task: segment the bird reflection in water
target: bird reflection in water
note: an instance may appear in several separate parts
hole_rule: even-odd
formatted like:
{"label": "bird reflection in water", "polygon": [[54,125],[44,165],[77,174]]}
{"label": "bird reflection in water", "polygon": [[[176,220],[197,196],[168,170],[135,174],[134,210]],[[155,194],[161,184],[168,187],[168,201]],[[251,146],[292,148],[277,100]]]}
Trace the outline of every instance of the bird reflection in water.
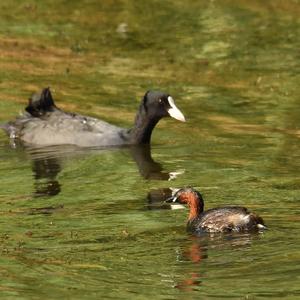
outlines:
{"label": "bird reflection in water", "polygon": [[144,179],[159,180],[166,181],[170,181],[176,178],[176,177],[181,174],[185,172],[181,170],[172,172],[168,172],[164,170],[161,164],[155,161],[152,157],[151,151],[151,147],[148,143],[144,145],[136,145],[131,147],[131,152],[132,156],[138,167],[139,171],[141,175]]}
{"label": "bird reflection in water", "polygon": [[73,146],[51,146],[47,147],[26,147],[25,149],[27,153],[30,157],[32,161],[32,167],[33,175],[35,180],[34,185],[35,189],[34,193],[34,197],[53,196],[58,195],[61,191],[61,185],[57,178],[58,174],[62,171],[62,159],[67,157],[73,150]]}
{"label": "bird reflection in water", "polygon": [[37,197],[44,196],[55,196],[61,192],[61,185],[56,178],[58,173],[61,171],[61,166],[57,158],[46,158],[44,159],[33,159],[32,170],[34,175],[35,181],[35,191],[34,195]]}
{"label": "bird reflection in water", "polygon": [[[241,251],[251,246],[253,240],[261,238],[261,234],[257,233],[209,233],[205,233],[199,236],[190,235],[187,242],[184,246],[183,244],[184,249],[180,251],[179,256],[177,252],[177,261],[184,263],[187,261],[192,263],[192,265],[188,264],[188,270],[184,269],[183,274],[184,279],[178,282],[173,282],[173,287],[177,288],[184,291],[190,291],[197,290],[205,281],[205,274],[206,272],[205,267],[200,267],[204,260],[208,260],[207,265],[209,265],[209,250],[214,250],[215,256],[217,251],[221,257],[226,253],[229,248],[232,253],[232,250]],[[224,258],[224,263],[228,264],[228,258]]]}
{"label": "bird reflection in water", "polygon": [[193,263],[192,267],[193,271],[188,271],[186,275],[183,275],[187,278],[183,280],[174,284],[174,287],[186,291],[193,291],[196,287],[201,285],[202,281],[201,280],[202,275],[201,272],[201,264],[203,260],[207,258],[207,245],[205,245],[206,241],[198,237],[190,236],[188,241],[188,245],[186,245],[186,249],[182,251],[182,253],[178,260],[189,261]]}
{"label": "bird reflection in water", "polygon": [[[75,159],[81,156],[98,153],[100,156],[102,151],[115,151],[121,148],[116,147],[110,148],[81,148],[70,145],[65,145],[42,147],[35,147],[22,144],[14,145],[13,148],[24,151],[29,156],[32,161],[32,170],[35,181],[34,185],[35,189],[34,193],[34,197],[50,196],[56,196],[61,192],[62,187],[58,179],[58,174],[63,170],[63,162],[68,158],[72,157]],[[153,160],[151,153],[151,146],[147,144],[147,145],[134,146],[127,148],[137,165],[140,175],[147,180],[159,180],[168,181],[175,177],[179,173],[173,172],[168,173],[163,168],[161,164]],[[151,191],[149,195],[149,203],[153,201],[161,203],[162,198],[161,195],[163,194],[165,198],[171,196],[171,189],[166,188]]]}
{"label": "bird reflection in water", "polygon": [[141,175],[144,179],[161,180],[168,180],[170,179],[170,175],[168,172],[164,171],[162,165],[159,163],[153,160],[151,153],[151,147],[148,143],[144,145],[137,145],[130,147],[131,152],[132,156],[138,167],[139,171]]}
{"label": "bird reflection in water", "polygon": [[[145,179],[157,180],[166,181],[170,181],[174,179],[179,175],[183,173],[183,171],[169,172],[165,171],[160,163],[156,162],[152,157],[151,152],[151,146],[147,144],[146,145],[132,146],[131,149],[131,154],[137,165],[141,176]],[[172,188],[167,187],[167,188],[152,189],[148,192],[147,197],[147,208],[152,210],[155,209],[170,209],[170,205],[164,203],[164,199],[165,200],[172,196],[173,192]],[[179,207],[179,205],[176,206]]]}
{"label": "bird reflection in water", "polygon": [[171,197],[173,192],[171,188],[161,188],[157,189],[153,189],[149,191],[146,198],[147,200],[147,207],[149,210],[158,209],[170,209],[171,207],[167,202],[166,204],[164,200],[165,200]]}

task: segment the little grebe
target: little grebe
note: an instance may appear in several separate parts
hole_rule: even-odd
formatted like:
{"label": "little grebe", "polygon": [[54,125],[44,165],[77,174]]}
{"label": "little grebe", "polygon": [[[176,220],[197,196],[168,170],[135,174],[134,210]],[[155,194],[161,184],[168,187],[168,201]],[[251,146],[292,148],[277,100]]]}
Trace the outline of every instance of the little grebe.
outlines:
{"label": "little grebe", "polygon": [[174,196],[166,200],[166,202],[177,202],[182,204],[186,204],[189,206],[190,210],[187,226],[188,230],[196,233],[209,232],[233,232],[254,231],[258,231],[262,229],[266,229],[262,218],[253,213],[249,212],[245,207],[232,206],[228,206],[217,208],[215,208],[204,211],[204,202],[200,193],[192,188],[184,188],[177,191]]}

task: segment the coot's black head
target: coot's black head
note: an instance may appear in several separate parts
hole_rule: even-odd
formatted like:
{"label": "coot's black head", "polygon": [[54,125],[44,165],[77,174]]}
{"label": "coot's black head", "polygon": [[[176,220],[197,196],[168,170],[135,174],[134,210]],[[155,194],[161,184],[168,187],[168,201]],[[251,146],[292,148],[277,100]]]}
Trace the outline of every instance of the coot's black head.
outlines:
{"label": "coot's black head", "polygon": [[133,144],[149,144],[151,139],[151,135],[154,128],[161,118],[165,117],[170,116],[176,119],[184,122],[185,120],[184,116],[181,112],[176,106],[172,97],[168,94],[162,92],[156,91],[148,91],[143,97],[138,111],[136,115],[134,127],[130,131],[130,142]]}
{"label": "coot's black head", "polygon": [[158,91],[149,91],[144,95],[142,103],[144,110],[148,117],[157,120],[161,119],[161,118],[169,116],[174,118],[180,121],[185,122],[185,118],[181,111],[177,108],[173,99],[171,96],[165,93]]}
{"label": "coot's black head", "polygon": [[203,198],[199,191],[198,191],[191,187],[187,187],[185,188],[179,189],[172,197],[166,200],[166,202],[170,203],[171,202],[175,203],[176,202],[182,204],[186,204],[190,206],[197,206],[201,212],[203,211],[204,207],[204,203]]}

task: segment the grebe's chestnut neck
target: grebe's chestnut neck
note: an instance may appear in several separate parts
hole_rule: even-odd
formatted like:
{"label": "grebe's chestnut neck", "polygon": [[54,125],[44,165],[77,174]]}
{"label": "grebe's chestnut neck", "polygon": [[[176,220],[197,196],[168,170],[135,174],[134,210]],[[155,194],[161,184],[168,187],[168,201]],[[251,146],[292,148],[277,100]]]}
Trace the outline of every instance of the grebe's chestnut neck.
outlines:
{"label": "grebe's chestnut neck", "polygon": [[175,193],[175,195],[167,202],[178,202],[176,203],[186,204],[190,207],[190,211],[188,220],[190,221],[194,219],[200,214],[203,212],[204,208],[204,202],[201,194],[197,191],[192,188],[184,188],[179,190]]}

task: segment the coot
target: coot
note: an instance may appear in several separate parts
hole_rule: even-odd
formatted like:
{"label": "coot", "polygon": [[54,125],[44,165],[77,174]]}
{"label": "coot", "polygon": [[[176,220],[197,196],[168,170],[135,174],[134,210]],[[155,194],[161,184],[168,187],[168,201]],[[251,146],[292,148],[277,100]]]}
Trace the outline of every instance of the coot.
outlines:
{"label": "coot", "polygon": [[176,106],[172,97],[168,94],[158,91],[148,91],[143,97],[135,119],[134,126],[130,129],[121,128],[98,119],[73,113],[65,112],[57,107],[54,102],[49,88],[44,88],[40,94],[35,94],[29,99],[29,103],[26,108],[26,112],[15,120],[1,126],[8,134],[13,139],[18,139],[28,144],[41,145],[53,145],[70,144],[83,147],[100,146],[114,146],[136,144],[145,144],[150,143],[152,131],[161,118],[170,116],[180,121],[185,121],[184,116]]}

